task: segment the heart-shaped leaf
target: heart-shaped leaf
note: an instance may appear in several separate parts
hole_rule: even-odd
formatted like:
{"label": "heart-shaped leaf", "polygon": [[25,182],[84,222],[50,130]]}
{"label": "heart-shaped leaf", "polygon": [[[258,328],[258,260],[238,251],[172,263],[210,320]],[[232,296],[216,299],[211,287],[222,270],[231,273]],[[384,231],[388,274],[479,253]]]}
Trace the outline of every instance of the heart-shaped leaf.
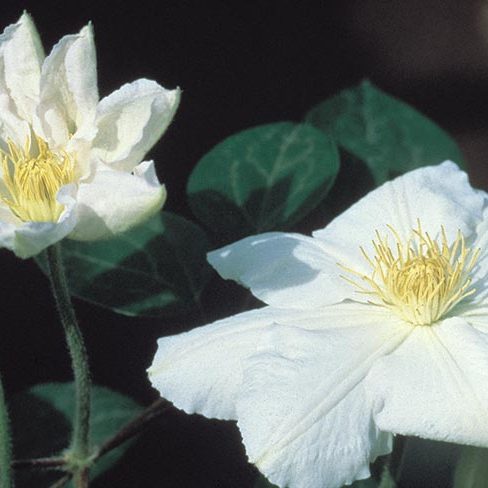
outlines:
{"label": "heart-shaped leaf", "polygon": [[281,122],[252,128],[231,136],[216,146],[201,159],[190,176],[187,189],[190,205],[195,215],[213,231],[220,243],[229,242],[247,235],[266,231],[287,228],[302,218],[323,200],[334,182],[339,166],[338,153],[335,143],[320,131],[306,124],[296,124],[289,122]]}
{"label": "heart-shaped leaf", "polygon": [[[58,455],[69,446],[74,407],[74,387],[72,383],[49,383],[37,385],[14,396],[10,403],[15,457],[25,459]],[[142,407],[127,397],[103,387],[94,386],[92,390],[92,412],[91,437],[93,446],[98,446],[112,436],[129,421],[142,411]],[[19,486],[31,487],[46,486],[39,482],[59,478],[59,474],[48,472],[24,471],[18,473]],[[111,451],[101,458],[91,470],[91,478],[94,478],[111,467],[121,456],[128,446],[126,443]]]}
{"label": "heart-shaped leaf", "polygon": [[376,184],[380,184],[393,177],[421,166],[437,164],[449,159],[460,165],[463,165],[463,158],[457,144],[436,124],[409,105],[383,92],[366,80],[354,88],[344,90],[335,96],[319,104],[308,112],[305,120],[332,136],[339,146],[361,160],[369,167]]}
{"label": "heart-shaped leaf", "polygon": [[[62,242],[63,257],[70,289],[73,295],[123,314],[134,316],[147,316],[182,315],[190,313],[199,307],[200,295],[211,275],[211,270],[206,261],[206,256],[209,246],[205,233],[198,226],[179,216],[166,212],[162,212],[135,229],[107,241],[85,242],[66,240]],[[37,260],[45,271],[47,265],[44,257]]]}

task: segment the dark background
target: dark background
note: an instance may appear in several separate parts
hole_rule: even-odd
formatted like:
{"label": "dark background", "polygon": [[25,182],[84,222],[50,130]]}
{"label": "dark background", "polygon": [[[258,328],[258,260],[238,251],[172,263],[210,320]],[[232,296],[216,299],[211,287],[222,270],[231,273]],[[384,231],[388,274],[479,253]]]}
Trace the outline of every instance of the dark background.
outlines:
{"label": "dark background", "polygon": [[[170,129],[149,155],[157,161],[158,172],[169,193],[166,209],[191,217],[185,201],[184,185],[192,167],[207,150],[230,134],[258,124],[282,120],[299,120],[312,105],[367,76],[387,91],[416,106],[453,135],[464,150],[474,185],[488,189],[486,158],[488,151],[488,3],[477,1],[368,0],[330,1],[182,1],[80,2],[33,0],[22,2],[1,2],[0,28],[16,21],[24,8],[33,15],[47,52],[62,35],[75,33],[90,20],[94,23],[97,49],[100,95],[107,95],[122,84],[141,77],[152,78],[168,88],[179,86],[183,89],[181,106]],[[170,410],[128,455],[115,471],[93,484],[97,487],[250,488],[256,472],[247,464],[236,427],[229,423],[211,421]],[[69,362],[46,280],[32,261],[17,260],[10,252],[0,251],[0,311],[0,366],[9,395],[40,382],[70,380]],[[94,382],[120,391],[147,405],[158,396],[148,385],[145,372],[155,350],[157,337],[199,325],[193,319],[171,324],[161,320],[131,319],[75,301],[89,352]]]}

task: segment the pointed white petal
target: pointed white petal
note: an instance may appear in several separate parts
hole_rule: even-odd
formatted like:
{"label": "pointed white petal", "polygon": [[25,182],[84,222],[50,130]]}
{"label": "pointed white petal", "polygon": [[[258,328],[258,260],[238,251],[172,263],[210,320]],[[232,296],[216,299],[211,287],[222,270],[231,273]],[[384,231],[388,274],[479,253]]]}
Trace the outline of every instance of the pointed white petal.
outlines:
{"label": "pointed white petal", "polygon": [[99,167],[93,178],[79,184],[78,197],[78,222],[73,232],[69,237],[76,240],[91,240],[104,239],[125,231],[141,223],[159,210],[162,206],[166,197],[165,188],[158,181],[152,161],[142,163],[134,169],[133,174]]}
{"label": "pointed white petal", "polygon": [[8,147],[6,141],[11,140],[20,147],[22,147],[30,136],[30,128],[28,123],[24,120],[19,118],[11,103],[11,99],[2,92],[0,87],[0,149],[4,151],[8,151]]}
{"label": "pointed white petal", "polygon": [[328,307],[322,310],[303,311],[266,307],[236,315],[193,330],[189,332],[169,337],[163,337],[158,342],[158,349],[148,373],[153,386],[166,398],[188,413],[198,413],[211,417],[223,419],[236,419],[235,402],[242,380],[242,370],[248,357],[254,354],[264,327],[277,323],[285,325],[290,324],[312,330],[322,330],[339,324],[343,327],[356,327],[358,320],[373,327],[385,320],[384,312],[380,315],[373,306],[374,313],[368,314],[369,305],[349,303]]}
{"label": "pointed white petal", "polygon": [[372,419],[371,402],[364,396],[363,379],[377,359],[395,349],[411,331],[410,327],[390,319],[385,310],[383,320],[373,326],[361,325],[362,316],[351,315],[350,320],[357,326],[344,328],[339,323],[337,328],[308,331],[300,328],[277,325],[268,327],[261,335],[257,353],[246,362],[243,385],[237,404],[238,423],[249,458],[272,482],[283,488],[336,488],[369,476],[369,464],[377,455],[387,453],[390,447],[389,436],[378,431]]}
{"label": "pointed white petal", "polygon": [[461,318],[452,318],[431,327],[416,327],[405,343],[390,355],[377,362],[370,372],[365,383],[366,391],[376,406],[375,419],[379,428],[395,433],[418,436],[423,438],[471,445],[488,446],[488,349],[488,336],[472,327]]}
{"label": "pointed white petal", "polygon": [[0,83],[2,95],[8,94],[15,106],[15,113],[21,118],[31,122],[33,113],[39,97],[39,85],[41,65],[44,58],[43,50],[38,33],[30,16],[25,12],[16,24],[7,27],[0,37]]}
{"label": "pointed white petal", "polygon": [[[256,344],[264,327],[276,322],[286,323],[295,320],[308,324],[308,313],[274,309],[267,307],[233,316],[193,330],[189,332],[159,339],[158,348],[151,367],[147,371],[153,385],[163,396],[188,413],[199,413],[209,417],[224,419],[236,419],[235,402],[242,380],[242,369],[247,358],[255,352]],[[311,320],[318,322],[317,317]]]}
{"label": "pointed white petal", "polygon": [[19,145],[23,145],[30,133],[28,121],[32,121],[32,114],[38,99],[40,66],[43,56],[37,32],[28,14],[23,14],[17,23],[9,26],[0,36],[0,137],[1,141],[0,148],[6,150],[5,140],[12,140]]}
{"label": "pointed white petal", "polygon": [[488,333],[488,298],[483,300],[477,301],[475,303],[469,302],[465,303],[461,302],[453,311],[456,316],[465,320],[469,324],[484,333]]}
{"label": "pointed white petal", "polygon": [[482,219],[477,226],[475,238],[468,241],[471,248],[479,252],[479,256],[476,265],[471,274],[473,286],[475,293],[470,297],[468,301],[477,304],[484,302],[488,302],[488,196],[486,193],[487,206],[484,210]]}
{"label": "pointed white petal", "polygon": [[51,245],[61,240],[72,231],[76,222],[76,201],[75,197],[76,193],[76,185],[66,185],[59,190],[57,200],[66,207],[58,222],[21,222],[16,219],[0,219],[0,247],[4,247],[12,251],[20,258],[29,258],[38,254]]}
{"label": "pointed white petal", "polygon": [[93,155],[115,168],[130,171],[141,161],[146,153],[162,135],[173,118],[179,103],[180,95],[180,90],[167,90],[152,80],[140,79],[132,83],[124,85],[118,90],[101,100],[97,108],[96,121],[98,133],[93,143]]}
{"label": "pointed white petal", "polygon": [[255,296],[272,306],[295,308],[312,308],[338,302],[346,298],[354,298],[356,294],[353,286],[340,277],[345,272],[338,266],[336,258],[327,253],[321,241],[298,234],[272,232],[246,238],[208,254],[208,260],[224,279],[232,279],[249,288]]}
{"label": "pointed white petal", "polygon": [[79,34],[66,36],[61,39],[54,47],[42,66],[41,79],[40,104],[37,110],[37,116],[34,122],[36,132],[44,137],[52,147],[65,146],[70,136],[74,134],[79,130],[85,130],[84,126],[93,124],[96,106],[98,102],[98,92],[96,74],[96,58],[92,27],[90,23],[81,30]]}
{"label": "pointed white petal", "polygon": [[96,134],[96,130],[94,126],[85,126],[84,131],[78,131],[67,143],[64,149],[68,154],[75,155],[76,167],[76,179],[83,181],[88,179],[94,172],[98,164],[98,161],[92,157],[91,152],[92,141]]}
{"label": "pointed white petal", "polygon": [[359,252],[360,245],[373,255],[371,242],[375,237],[375,229],[382,233],[389,233],[386,225],[391,225],[405,241],[411,236],[412,229],[417,227],[417,219],[421,220],[422,228],[434,239],[440,234],[441,226],[445,228],[448,239],[451,243],[459,229],[467,238],[474,233],[478,224],[482,220],[484,208],[486,204],[486,194],[473,189],[469,184],[466,173],[462,172],[453,162],[446,162],[441,165],[421,168],[405,174],[371,192],[335,219],[325,228],[315,232],[313,236],[322,240],[328,252],[340,259],[341,263],[362,272],[367,272],[369,268]]}

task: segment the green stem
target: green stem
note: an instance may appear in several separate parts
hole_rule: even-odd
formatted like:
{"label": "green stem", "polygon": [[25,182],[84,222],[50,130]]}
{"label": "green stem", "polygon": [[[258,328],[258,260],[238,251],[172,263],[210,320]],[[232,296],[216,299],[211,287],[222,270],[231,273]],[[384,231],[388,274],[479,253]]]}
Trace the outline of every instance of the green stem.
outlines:
{"label": "green stem", "polygon": [[391,467],[392,479],[396,485],[400,486],[404,468],[406,463],[406,459],[407,451],[409,440],[407,437],[396,436],[394,442],[394,447],[393,451],[391,455]]}
{"label": "green stem", "polygon": [[70,295],[63,264],[60,245],[56,244],[47,249],[50,280],[58,311],[64,330],[69,351],[71,357],[75,388],[75,407],[72,438],[70,449],[70,454],[73,466],[80,465],[73,472],[76,488],[82,488],[87,486],[86,470],[82,465],[88,460],[90,453],[89,439],[91,396],[91,385],[87,354],[82,335],[77,322]]}
{"label": "green stem", "polygon": [[52,484],[51,484],[49,488],[62,488],[68,484],[72,477],[71,474],[67,474]]}
{"label": "green stem", "polygon": [[42,458],[20,459],[12,461],[12,467],[15,469],[31,469],[35,468],[47,470],[50,469],[54,469],[58,470],[66,465],[66,460],[61,457],[45,457],[47,458]]}
{"label": "green stem", "polygon": [[88,467],[83,467],[75,473],[74,474],[73,478],[74,484],[76,488],[83,488],[88,487],[89,483],[89,480]]}
{"label": "green stem", "polygon": [[0,488],[12,488],[13,486],[11,463],[11,440],[10,425],[8,413],[2,381],[0,376]]}
{"label": "green stem", "polygon": [[383,470],[378,488],[395,488],[398,486],[397,485],[393,478],[391,474],[390,469],[389,463],[388,463],[384,466]]}

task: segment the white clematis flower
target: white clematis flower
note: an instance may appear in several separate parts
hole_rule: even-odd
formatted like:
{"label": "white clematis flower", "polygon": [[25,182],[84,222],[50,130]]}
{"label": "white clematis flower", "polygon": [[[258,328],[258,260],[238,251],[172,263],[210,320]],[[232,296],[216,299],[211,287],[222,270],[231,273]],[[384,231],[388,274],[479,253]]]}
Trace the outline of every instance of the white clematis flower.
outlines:
{"label": "white clematis flower", "polygon": [[142,221],[161,208],[166,196],[165,188],[159,183],[152,160],[141,162],[145,154],[161,136],[171,121],[179,103],[180,90],[167,90],[153,81],[141,79],[126,85],[99,101],[97,86],[95,49],[91,24],[85,27],[77,34],[63,37],[45,58],[39,36],[29,15],[24,13],[16,24],[9,25],[0,37],[0,246],[8,248],[23,259],[32,256],[65,237],[81,240],[103,239],[126,230]]}
{"label": "white clematis flower", "polygon": [[415,170],[376,189],[311,237],[296,234],[274,232],[247,238],[209,254],[209,261],[223,277],[238,280],[268,305],[264,308],[236,315],[190,332],[160,339],[155,359],[148,373],[152,382],[162,395],[187,412],[237,421],[249,459],[278,487],[301,488],[334,488],[369,476],[369,462],[391,450],[391,433],[488,447],[488,194],[470,188],[466,174],[450,161],[437,166]]}

